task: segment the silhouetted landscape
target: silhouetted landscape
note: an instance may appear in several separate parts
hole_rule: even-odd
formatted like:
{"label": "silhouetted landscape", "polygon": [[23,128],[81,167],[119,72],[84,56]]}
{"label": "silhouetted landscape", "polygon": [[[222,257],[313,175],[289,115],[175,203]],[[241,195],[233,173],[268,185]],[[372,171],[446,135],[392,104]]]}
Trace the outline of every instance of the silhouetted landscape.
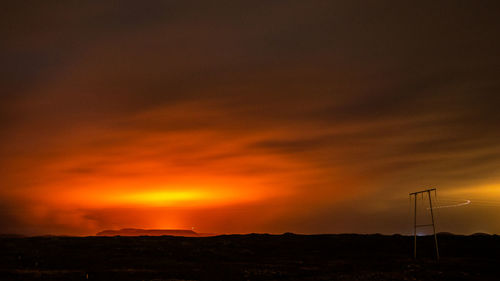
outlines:
{"label": "silhouetted landscape", "polygon": [[114,230],[105,230],[97,233],[96,236],[164,236],[166,235],[173,236],[196,237],[201,236],[192,230],[185,230],[177,229],[173,230],[165,229],[146,229],[124,228],[126,229]]}
{"label": "silhouetted landscape", "polygon": [[498,280],[500,257],[500,240],[498,236],[485,234],[466,236],[447,234],[438,234],[441,258],[437,263],[434,257],[433,237],[429,236],[418,237],[418,260],[413,259],[413,237],[397,235],[390,236],[349,234],[331,235],[299,235],[288,233],[281,235],[257,234],[206,237],[143,236],[131,237],[116,236],[112,237],[21,237],[3,236],[0,240],[0,280],[455,280]]}
{"label": "silhouetted landscape", "polygon": [[387,280],[429,281],[500,280],[500,26],[500,1],[419,0],[251,1],[136,1],[27,1],[2,1],[0,12],[0,281],[39,280],[69,281],[82,280],[154,281]]}

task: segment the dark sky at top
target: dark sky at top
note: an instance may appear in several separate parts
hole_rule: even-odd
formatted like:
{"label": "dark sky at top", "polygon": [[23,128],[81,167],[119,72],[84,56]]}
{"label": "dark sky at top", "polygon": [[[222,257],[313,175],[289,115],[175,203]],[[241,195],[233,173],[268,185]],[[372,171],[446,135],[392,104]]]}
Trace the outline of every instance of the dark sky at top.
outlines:
{"label": "dark sky at top", "polygon": [[408,232],[408,192],[435,186],[444,203],[472,199],[469,206],[441,209],[440,220],[442,230],[465,233],[480,231],[500,233],[500,22],[498,1],[424,1],[14,1],[2,4],[0,15],[0,232],[89,234],[104,228],[137,227],[197,227],[206,232]]}

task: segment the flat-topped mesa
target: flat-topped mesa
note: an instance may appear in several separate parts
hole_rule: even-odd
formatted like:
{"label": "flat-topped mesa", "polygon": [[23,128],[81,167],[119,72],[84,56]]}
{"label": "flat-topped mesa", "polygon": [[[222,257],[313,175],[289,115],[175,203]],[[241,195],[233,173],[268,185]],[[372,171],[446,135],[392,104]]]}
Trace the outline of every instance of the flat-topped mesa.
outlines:
{"label": "flat-topped mesa", "polygon": [[105,230],[97,233],[96,236],[162,236],[166,235],[171,236],[198,237],[199,236],[197,233],[191,230],[173,229],[144,229],[124,228],[126,229],[114,230]]}

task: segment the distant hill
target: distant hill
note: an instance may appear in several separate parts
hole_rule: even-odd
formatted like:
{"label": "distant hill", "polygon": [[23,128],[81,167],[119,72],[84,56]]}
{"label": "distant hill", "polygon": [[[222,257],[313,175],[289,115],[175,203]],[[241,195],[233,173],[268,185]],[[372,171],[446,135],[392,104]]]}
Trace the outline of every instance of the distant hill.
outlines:
{"label": "distant hill", "polygon": [[197,237],[202,236],[192,230],[170,229],[146,229],[124,228],[126,229],[114,230],[105,230],[97,233],[96,236],[163,236],[165,235],[172,236]]}
{"label": "distant hill", "polygon": [[438,232],[437,235],[440,236],[453,236],[456,234],[449,232]]}
{"label": "distant hill", "polygon": [[484,237],[491,236],[491,234],[481,232],[477,232],[477,233],[472,234],[469,236],[473,236]]}

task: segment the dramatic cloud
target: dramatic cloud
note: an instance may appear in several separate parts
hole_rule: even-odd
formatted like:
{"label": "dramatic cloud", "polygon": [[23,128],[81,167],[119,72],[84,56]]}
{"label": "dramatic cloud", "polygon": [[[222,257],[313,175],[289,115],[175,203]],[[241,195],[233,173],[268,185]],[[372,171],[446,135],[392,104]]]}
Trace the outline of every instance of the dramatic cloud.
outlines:
{"label": "dramatic cloud", "polygon": [[421,1],[413,4],[399,1],[295,1],[255,2],[214,1],[90,2],[25,1],[4,6],[0,15],[2,39],[0,46],[1,74],[0,130],[2,134],[0,152],[0,232],[92,234],[104,228],[138,227],[147,228],[189,228],[193,226],[203,232],[408,232],[408,192],[432,186],[438,188],[438,198],[472,199],[471,206],[439,210],[444,231],[467,233],[478,231],[500,232],[498,205],[500,197],[500,111],[498,8],[494,2]]}

